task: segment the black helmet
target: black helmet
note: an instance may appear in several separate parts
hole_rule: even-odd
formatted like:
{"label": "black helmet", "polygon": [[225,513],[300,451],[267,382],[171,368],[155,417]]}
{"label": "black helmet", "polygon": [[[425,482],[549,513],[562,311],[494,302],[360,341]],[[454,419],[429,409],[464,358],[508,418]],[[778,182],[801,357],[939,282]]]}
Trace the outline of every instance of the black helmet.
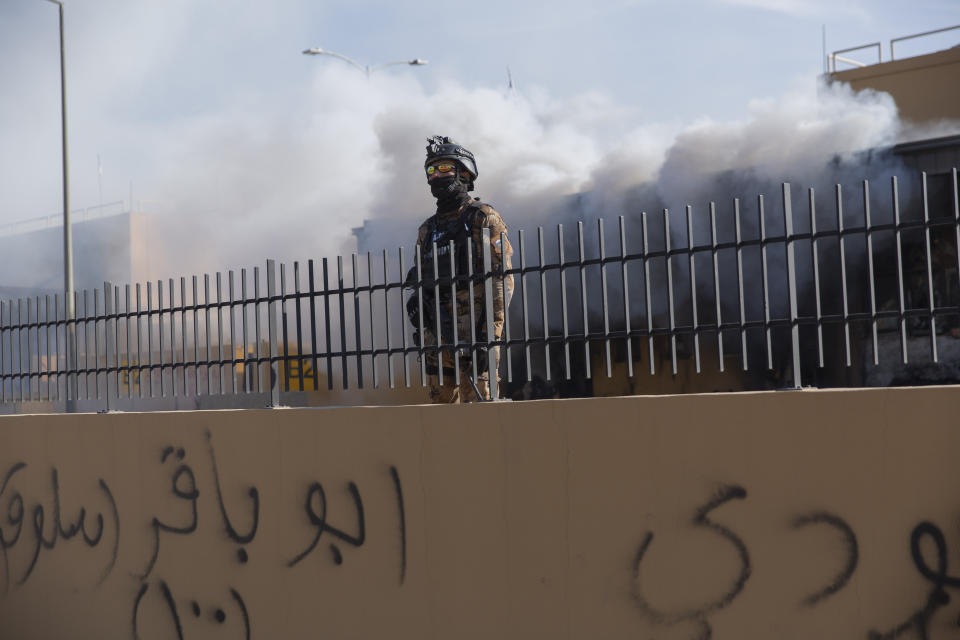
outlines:
{"label": "black helmet", "polygon": [[432,164],[441,159],[451,159],[456,161],[471,175],[467,189],[472,191],[474,186],[473,182],[479,176],[474,154],[456,142],[449,137],[436,135],[428,139],[428,143],[426,147],[426,156],[425,166]]}

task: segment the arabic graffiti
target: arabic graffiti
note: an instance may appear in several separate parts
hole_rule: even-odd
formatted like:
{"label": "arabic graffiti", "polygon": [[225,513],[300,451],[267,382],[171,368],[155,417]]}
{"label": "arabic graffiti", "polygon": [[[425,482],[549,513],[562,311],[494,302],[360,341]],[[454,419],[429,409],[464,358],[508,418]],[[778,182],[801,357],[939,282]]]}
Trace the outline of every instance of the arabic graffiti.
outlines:
{"label": "arabic graffiti", "polygon": [[633,596],[641,612],[656,624],[673,625],[683,621],[694,621],[700,631],[699,638],[706,639],[712,637],[712,628],[707,618],[710,613],[728,606],[743,589],[751,574],[750,558],[746,545],[740,537],[727,527],[711,520],[708,516],[712,511],[732,500],[746,498],[747,494],[745,489],[737,485],[723,486],[708,502],[696,510],[692,523],[694,527],[704,527],[713,531],[728,541],[736,550],[740,564],[740,569],[727,591],[714,600],[697,607],[669,613],[659,610],[652,606],[640,588],[641,570],[643,561],[653,540],[653,531],[647,531],[636,554],[633,564]]}
{"label": "arabic graffiti", "polygon": [[[152,531],[152,550],[144,571],[140,575],[140,585],[133,601],[132,624],[133,638],[139,638],[140,610],[149,593],[157,592],[178,640],[183,640],[186,635],[184,619],[179,610],[171,588],[165,580],[151,582],[150,578],[161,558],[161,534],[185,536],[198,532],[201,496],[209,493],[201,490],[195,471],[188,461],[188,453],[185,448],[168,445],[161,450],[159,464],[168,466],[172,462],[169,493],[179,515],[176,519],[163,520],[158,516],[153,517],[150,524]],[[314,481],[306,487],[303,510],[305,520],[313,530],[311,542],[284,565],[290,569],[308,557],[317,547],[325,533],[333,540],[329,545],[334,565],[343,565],[344,558],[341,546],[345,544],[355,548],[362,547],[366,539],[366,523],[363,499],[358,485],[350,480],[345,485],[355,509],[355,525],[339,527],[328,522],[328,507],[326,491],[320,482]],[[246,491],[249,501],[248,526],[242,531],[238,530],[226,507],[221,477],[212,436],[208,430],[205,435],[213,484],[213,492],[226,540],[239,545],[237,557],[242,566],[249,562],[248,546],[255,542],[260,520],[260,490],[252,484]],[[389,466],[389,474],[398,509],[400,548],[400,585],[404,582],[406,571],[406,533],[403,494],[399,471],[395,466]],[[229,592],[242,620],[243,637],[250,638],[251,624],[248,609],[238,589],[230,585]],[[222,607],[215,607],[211,619],[220,625],[229,618]],[[197,600],[191,600],[190,609],[196,619],[201,617],[202,610]]]}
{"label": "arabic graffiti", "polygon": [[[10,552],[14,547],[32,537],[32,548],[25,571],[14,583],[21,586],[27,582],[37,567],[42,551],[55,549],[58,540],[69,541],[80,535],[85,546],[91,549],[99,547],[103,539],[106,525],[103,512],[96,513],[96,525],[88,530],[87,507],[81,506],[75,520],[65,523],[61,501],[59,471],[55,466],[50,469],[52,504],[49,512],[52,520],[49,533],[45,534],[47,514],[42,503],[38,501],[28,510],[22,493],[11,485],[18,474],[27,468],[27,463],[20,461],[11,466],[0,485],[0,501],[8,494],[8,487],[12,487],[7,504],[6,523],[0,525],[0,551],[4,566],[4,593],[8,592],[11,580],[10,561]],[[120,515],[112,492],[104,479],[98,478],[97,483],[98,492],[106,503],[112,528],[110,554],[95,582],[95,586],[102,584],[112,572],[116,564],[120,540]],[[28,533],[24,536],[25,520],[29,512],[29,519],[26,528]]]}
{"label": "arabic graffiti", "polygon": [[[708,517],[711,512],[732,500],[746,498],[746,490],[738,485],[724,486],[705,504],[696,510],[692,522],[693,527],[706,527],[728,541],[736,550],[740,565],[738,573],[732,577],[729,588],[715,599],[695,607],[668,612],[656,608],[650,603],[640,586],[643,563],[650,550],[655,534],[648,530],[643,536],[632,564],[632,593],[634,601],[641,613],[654,624],[672,626],[685,621],[693,622],[697,627],[699,640],[712,638],[713,630],[708,618],[710,614],[731,604],[743,590],[751,575],[750,555],[744,541],[728,527],[713,521]],[[894,640],[908,634],[914,634],[922,640],[930,638],[931,621],[936,612],[951,602],[950,589],[960,590],[960,575],[950,575],[946,539],[940,527],[929,521],[923,521],[915,526],[910,536],[910,556],[917,571],[931,586],[921,605],[902,622],[886,632],[870,631],[866,633],[867,640]],[[839,515],[828,511],[818,510],[796,516],[790,523],[791,529],[800,530],[813,526],[826,526],[840,532],[845,558],[842,566],[827,584],[802,599],[801,606],[812,607],[835,595],[847,586],[858,568],[860,557],[858,539],[851,525]],[[924,551],[924,540],[928,550],[932,549],[935,555],[933,563],[929,563]],[[954,624],[960,628],[960,615]]]}
{"label": "arabic graffiti", "polygon": [[[949,575],[946,541],[942,529],[928,521],[923,521],[914,528],[910,537],[910,548],[912,559],[917,570],[932,586],[924,604],[903,622],[886,633],[871,631],[868,635],[868,640],[892,640],[910,631],[915,631],[921,640],[929,639],[929,628],[932,617],[942,607],[950,603],[951,598],[946,588],[960,589],[960,577]],[[936,569],[932,569],[927,563],[920,545],[925,537],[932,541],[936,551]],[[960,618],[956,618],[956,625],[960,627]]]}
{"label": "arabic graffiti", "polygon": [[[228,514],[224,503],[219,472],[217,467],[216,458],[210,431],[206,429],[205,434],[212,467],[217,501],[228,538],[240,545],[245,545],[252,542],[256,534],[259,522],[260,501],[259,496],[259,490],[254,486],[249,486],[248,493],[252,503],[251,510],[251,524],[248,532],[241,534],[235,528]],[[242,563],[246,563],[249,559],[246,549],[241,546],[238,550],[238,560]]]}
{"label": "arabic graffiti", "polygon": [[[154,494],[136,506],[117,480],[110,482],[94,473],[79,476],[73,467],[44,465],[17,458],[0,468],[0,601],[27,585],[42,590],[67,555],[84,555],[85,572],[70,571],[80,579],[66,588],[99,590],[101,599],[120,594],[119,632],[136,640],[195,640],[208,637],[245,639],[272,634],[262,608],[264,567],[300,579],[331,581],[319,588],[344,593],[343,585],[367,587],[366,575],[349,577],[360,566],[373,566],[392,590],[419,573],[408,566],[408,521],[403,482],[398,467],[382,460],[366,470],[343,466],[339,473],[318,463],[297,471],[291,483],[257,482],[257,475],[217,450],[214,435],[208,430],[190,442],[168,438],[147,444],[145,484]],[[788,588],[783,607],[805,615],[828,614],[827,601],[841,607],[840,594],[855,595],[849,587],[862,569],[863,556],[855,527],[834,509],[781,507],[762,527],[782,532],[785,550],[802,536],[827,547],[814,568],[813,584],[800,585],[769,569],[770,539],[757,545],[756,517],[738,522],[743,513],[759,511],[757,496],[739,483],[724,483],[708,497],[694,500],[681,525],[709,543],[700,553],[717,553],[722,567],[696,587],[707,589],[697,596],[672,565],[657,564],[669,556],[668,532],[660,525],[629,530],[610,528],[627,546],[606,568],[620,575],[619,589],[627,604],[630,624],[678,628],[655,630],[656,637],[728,638],[735,612],[746,610],[759,584],[775,573]],[[910,521],[903,534],[919,590],[905,607],[880,624],[856,621],[855,636],[871,640],[928,639],[960,624],[950,606],[960,589],[960,574],[947,558],[950,539],[933,520]],[[682,590],[683,605],[661,595],[674,585]],[[191,582],[193,566],[219,569]],[[422,550],[430,541],[418,535],[413,548]],[[203,564],[218,552],[220,565]],[[413,502],[418,518],[425,503]],[[677,544],[687,558],[686,539]],[[299,590],[304,599],[313,592]],[[650,514],[657,505],[645,505]],[[275,536],[278,527],[289,530]]]}
{"label": "arabic graffiti", "polygon": [[406,521],[402,487],[398,471],[395,466],[390,466],[390,472],[394,485],[398,509],[400,543],[401,551],[400,581],[401,586],[405,581],[407,566],[407,542]]}
{"label": "arabic graffiti", "polygon": [[[150,637],[168,627],[168,636],[178,640],[209,635],[203,624],[222,626],[229,636],[250,640],[253,622],[240,583],[223,585],[222,597],[179,597],[175,593],[189,590],[186,585],[176,586],[164,569],[164,555],[183,554],[183,545],[170,545],[171,537],[187,538],[207,529],[234,546],[240,567],[247,566],[260,529],[262,504],[260,488],[233,477],[225,478],[218,462],[213,435],[206,429],[201,468],[189,447],[170,443],[158,446],[157,455],[163,510],[147,516],[145,553],[133,573],[121,577],[134,579],[130,620],[131,637],[136,639],[149,630],[144,625],[146,608],[151,610],[150,620],[160,620],[160,630],[149,624]],[[35,468],[23,459],[0,471],[0,556],[2,564],[0,597],[24,586],[44,563],[45,552],[77,540],[84,549],[103,549],[94,561],[98,569],[89,586],[97,589],[115,573],[121,546],[121,509],[106,479],[96,478],[88,483],[71,478],[69,496],[85,487],[90,496],[83,505],[62,499],[61,483],[66,479],[58,467]],[[347,547],[360,549],[367,540],[367,519],[359,482],[347,479],[344,486],[355,511],[343,524],[334,524],[323,483],[312,481],[305,486],[302,513],[309,535],[306,546],[289,552],[281,567],[292,568],[306,559],[327,539],[334,565],[343,565]],[[403,586],[407,571],[407,539],[405,507],[400,471],[390,464],[384,468],[381,492],[397,506],[384,516],[396,520],[399,584]],[[230,497],[238,487],[244,492],[244,502],[233,503]],[[26,487],[39,484],[43,492],[35,500]],[[209,509],[217,515],[212,520],[202,517]],[[142,541],[132,539],[128,542],[135,550]]]}
{"label": "arabic graffiti", "polygon": [[857,539],[853,530],[847,522],[837,515],[824,511],[818,511],[796,517],[792,523],[792,528],[797,529],[819,524],[830,526],[840,531],[843,535],[844,545],[847,555],[847,560],[845,565],[829,584],[804,598],[802,602],[804,606],[812,607],[841,590],[845,587],[855,572],[859,561],[859,549]]}
{"label": "arabic graffiti", "polygon": [[[172,590],[166,582],[161,580],[156,585],[162,599],[162,604],[168,614],[176,635],[177,640],[185,640],[185,622],[181,617]],[[251,627],[247,607],[242,597],[236,589],[229,587],[229,594],[239,613],[239,619],[243,629],[242,638],[250,640],[251,636]],[[150,583],[143,583],[140,587],[135,598],[132,619],[132,636],[134,640],[140,640],[139,617],[141,606],[150,587]],[[210,619],[220,625],[227,623],[228,617],[223,608],[218,606],[210,608]],[[203,611],[199,603],[194,600],[190,602],[190,609],[194,617],[200,620]]]}
{"label": "arabic graffiti", "polygon": [[198,508],[197,501],[200,495],[193,470],[188,464],[182,463],[186,455],[184,448],[175,449],[170,445],[163,450],[160,460],[163,465],[172,454],[181,462],[176,468],[171,479],[171,492],[175,497],[189,502],[190,516],[188,521],[178,526],[163,522],[157,517],[153,518],[151,524],[154,539],[152,555],[141,577],[145,579],[150,575],[158,559],[160,550],[160,532],[184,535],[196,531],[198,522]]}
{"label": "arabic graffiti", "polygon": [[[357,514],[357,535],[353,536],[327,523],[327,506],[326,495],[322,486],[319,482],[313,482],[306,492],[305,511],[311,525],[316,528],[315,536],[310,544],[300,553],[287,563],[289,568],[296,565],[314,550],[324,531],[340,540],[355,547],[362,546],[366,538],[364,514],[362,501],[357,486],[352,482],[348,483],[347,490],[354,502]],[[343,561],[342,554],[336,544],[329,544],[335,564],[341,565]],[[314,495],[319,499],[319,511],[314,509]]]}

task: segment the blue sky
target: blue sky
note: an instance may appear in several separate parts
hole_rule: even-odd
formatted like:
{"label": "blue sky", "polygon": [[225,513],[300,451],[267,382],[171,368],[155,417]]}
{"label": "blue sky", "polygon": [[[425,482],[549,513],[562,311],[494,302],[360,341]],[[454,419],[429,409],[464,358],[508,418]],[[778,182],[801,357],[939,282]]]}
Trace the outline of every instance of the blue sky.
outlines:
{"label": "blue sky", "polygon": [[[649,161],[635,179],[650,179],[684,137],[709,125],[723,129],[727,147],[765,104],[781,105],[780,116],[796,113],[789,96],[815,91],[816,76],[822,71],[821,30],[825,24],[828,50],[881,41],[886,60],[890,38],[960,23],[957,0],[874,1],[778,0],[620,0],[533,2],[494,0],[473,3],[274,0],[188,1],[66,0],[67,61],[73,207],[89,207],[103,201],[128,200],[131,190],[144,209],[224,223],[253,224],[245,249],[258,253],[277,228],[278,237],[313,219],[309,211],[354,208],[352,214],[333,214],[338,242],[349,236],[349,227],[384,209],[384,198],[371,195],[382,188],[395,190],[407,209],[428,205],[417,170],[424,133],[451,133],[481,150],[489,186],[510,195],[520,189],[508,174],[511,165],[547,154],[551,160],[532,168],[526,182],[544,189],[573,191],[596,184],[598,166],[638,149]],[[57,6],[41,0],[5,0],[0,7],[0,223],[56,213],[61,209]],[[426,67],[392,67],[368,80],[339,60],[299,53],[313,45],[336,51],[365,64],[417,57],[431,61]],[[960,43],[960,30],[900,47],[903,56]],[[385,179],[376,180],[352,167],[367,163]],[[509,65],[518,91],[504,98]],[[96,172],[99,153],[104,174]]]}

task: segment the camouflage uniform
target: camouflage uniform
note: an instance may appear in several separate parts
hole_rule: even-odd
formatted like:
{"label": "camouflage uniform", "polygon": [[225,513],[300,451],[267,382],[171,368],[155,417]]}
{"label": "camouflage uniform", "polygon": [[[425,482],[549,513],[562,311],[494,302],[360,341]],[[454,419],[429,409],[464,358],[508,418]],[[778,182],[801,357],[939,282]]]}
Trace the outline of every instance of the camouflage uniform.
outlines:
{"label": "camouflage uniform", "polygon": [[[474,274],[482,274],[482,233],[484,228],[489,229],[491,248],[491,266],[494,274],[511,268],[512,248],[507,237],[507,228],[500,214],[490,205],[469,200],[458,209],[432,216],[419,227],[417,245],[424,254],[430,240],[431,229],[460,217],[466,208],[471,206],[478,210],[470,219]],[[471,361],[465,350],[460,354],[460,384],[456,384],[454,376],[454,356],[449,350],[443,349],[443,385],[438,373],[428,373],[431,402],[436,403],[455,403],[477,400],[467,375],[472,373]],[[449,295],[443,295],[443,290],[450,291],[450,284],[441,284],[441,306],[445,312],[456,319],[458,342],[469,342],[471,338],[470,305],[469,285],[464,281],[458,285],[456,311],[454,315]],[[493,276],[493,310],[495,339],[502,337],[506,309],[513,294],[513,275]],[[486,310],[484,304],[484,284],[482,280],[473,284],[474,315],[475,327],[486,330]],[[490,399],[488,368],[478,366],[476,384],[484,399]],[[431,326],[424,320],[425,335],[421,337],[423,346],[436,346],[436,326]],[[428,372],[438,369],[438,353],[430,350],[423,353]],[[431,286],[424,286],[424,305],[435,303]],[[499,346],[490,350],[490,356],[499,359]],[[474,336],[476,341],[482,341],[484,336],[475,329]],[[424,274],[433,269],[431,265],[424,265]],[[449,255],[441,255],[437,260],[450,260]],[[457,247],[456,252],[467,250]]]}

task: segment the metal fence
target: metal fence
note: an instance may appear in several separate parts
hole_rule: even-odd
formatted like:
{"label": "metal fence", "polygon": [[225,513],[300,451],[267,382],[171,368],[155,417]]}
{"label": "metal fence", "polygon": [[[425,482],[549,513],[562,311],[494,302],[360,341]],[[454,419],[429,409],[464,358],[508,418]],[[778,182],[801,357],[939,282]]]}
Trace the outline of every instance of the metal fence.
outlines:
{"label": "metal fence", "polygon": [[[502,396],[494,371],[502,372],[502,385],[524,384],[537,376],[560,379],[610,377],[617,362],[628,377],[678,374],[678,361],[689,356],[697,373],[707,364],[719,370],[781,370],[778,387],[800,388],[810,374],[826,367],[853,367],[862,359],[878,364],[882,336],[896,336],[902,364],[915,357],[907,343],[918,335],[928,344],[926,358],[938,362],[938,333],[958,326],[960,284],[958,170],[941,178],[940,195],[932,214],[927,175],[919,176],[919,196],[909,214],[901,213],[900,183],[893,177],[880,214],[867,180],[856,191],[857,212],[848,211],[852,195],[837,184],[825,209],[811,188],[801,200],[806,211],[798,216],[790,184],[784,183],[774,208],[761,195],[751,204],[735,198],[721,213],[715,202],[696,212],[624,213],[612,228],[602,220],[537,230],[533,255],[523,230],[500,239],[513,245],[512,265],[493,270],[487,235],[476,273],[469,254],[467,273],[457,272],[457,246],[448,251],[453,276],[432,278],[439,264],[424,265],[419,250],[352,255],[345,269],[343,257],[283,265],[268,259],[265,268],[213,274],[77,292],[77,318],[67,320],[60,295],[0,302],[0,410],[8,412],[301,405],[312,392],[323,397],[311,404],[339,404],[337,393],[349,388],[402,389],[428,384],[425,354],[432,351],[471,364],[454,367],[453,378],[483,375],[478,356],[500,347],[500,358],[486,358],[493,399]],[[441,301],[459,293],[474,301],[469,335],[451,334],[441,326]],[[496,338],[492,293],[512,275],[515,293],[500,336]],[[437,346],[414,341],[413,333],[441,336]],[[417,327],[407,318],[410,295],[419,309]],[[655,352],[663,347],[670,368],[659,369]],[[423,305],[435,305],[434,326]]]}

